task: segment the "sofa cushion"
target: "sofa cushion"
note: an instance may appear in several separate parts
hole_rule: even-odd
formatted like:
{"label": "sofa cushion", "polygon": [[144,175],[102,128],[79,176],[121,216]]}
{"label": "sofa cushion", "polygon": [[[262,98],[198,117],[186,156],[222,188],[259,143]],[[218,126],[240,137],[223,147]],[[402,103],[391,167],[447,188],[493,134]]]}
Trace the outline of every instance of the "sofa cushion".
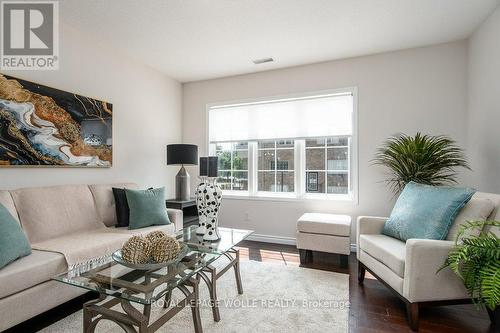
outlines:
{"label": "sofa cushion", "polygon": [[0,269],[6,266],[10,263],[21,257],[29,255],[31,252],[31,247],[19,223],[15,220],[7,209],[0,203]]}
{"label": "sofa cushion", "polygon": [[372,257],[381,262],[399,276],[404,277],[405,260],[406,254],[406,246],[405,242],[399,240],[385,235],[378,235],[363,234],[359,236],[360,248]]}
{"label": "sofa cushion", "polygon": [[9,212],[15,220],[16,222],[20,223],[19,220],[18,214],[11,195],[9,191],[4,190],[0,190],[0,204],[2,204]]}
{"label": "sofa cushion", "polygon": [[165,189],[163,186],[162,188],[139,190],[126,189],[127,202],[130,210],[129,223],[129,229],[135,229],[142,228],[154,225],[166,225],[171,223],[166,210]]}
{"label": "sofa cushion", "polygon": [[[453,223],[452,227],[451,227],[446,239],[454,242],[458,233],[461,225],[469,221],[483,221],[487,220],[494,208],[494,205],[492,201],[488,199],[482,199],[473,197],[464,207],[459,214]],[[465,237],[472,236],[478,236],[481,230],[475,229],[473,230],[467,230],[465,235]]]}
{"label": "sofa cushion", "polygon": [[87,185],[69,185],[61,186],[19,189],[11,192],[12,196],[20,217],[21,224],[31,243],[41,242],[48,239],[83,230],[87,230],[104,227],[97,214],[92,193]]}
{"label": "sofa cushion", "polygon": [[297,230],[302,232],[322,234],[341,236],[349,237],[351,228],[351,217],[346,215],[341,215],[317,213],[305,213],[298,219],[297,224]]}
{"label": "sofa cushion", "polygon": [[[492,201],[495,207],[488,218],[488,220],[493,220],[500,221],[500,194],[487,193],[483,192],[477,192],[474,197],[479,198],[488,199]],[[500,228],[498,228],[486,227],[485,231],[489,231],[495,233],[497,237],[500,237]]]}
{"label": "sofa cushion", "polygon": [[30,255],[21,258],[0,270],[0,299],[19,292],[49,280],[54,276],[65,271],[67,268],[64,256],[58,253],[33,250]]}
{"label": "sofa cushion", "polygon": [[445,239],[454,220],[464,206],[471,198],[475,190],[468,188],[458,188],[446,186],[435,186],[420,184],[413,182],[409,182],[400,195],[393,209],[389,218],[384,225],[383,234],[405,241],[412,238],[441,240]]}
{"label": "sofa cushion", "polygon": [[117,183],[115,184],[106,184],[88,185],[91,191],[94,198],[97,211],[103,223],[107,226],[113,226],[117,224],[116,205],[112,189],[113,187],[120,188],[137,189],[139,185],[132,183]]}
{"label": "sofa cushion", "polygon": [[176,230],[175,229],[175,225],[172,223],[167,225],[151,226],[138,229],[130,229],[127,227],[117,227],[112,229],[113,232],[119,233],[132,236],[133,235],[137,235],[144,236],[151,232],[156,231],[162,231],[169,235],[174,235]]}

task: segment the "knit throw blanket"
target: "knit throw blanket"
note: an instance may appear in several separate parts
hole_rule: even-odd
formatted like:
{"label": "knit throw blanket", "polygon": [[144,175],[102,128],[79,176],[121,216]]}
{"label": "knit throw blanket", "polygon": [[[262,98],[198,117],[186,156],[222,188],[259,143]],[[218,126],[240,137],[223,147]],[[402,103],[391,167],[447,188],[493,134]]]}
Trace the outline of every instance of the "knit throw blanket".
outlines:
{"label": "knit throw blanket", "polygon": [[76,274],[86,271],[108,261],[111,254],[116,250],[121,248],[131,235],[120,232],[112,228],[100,228],[78,232],[43,241],[38,243],[32,244],[32,249],[61,253],[66,259],[69,270]]}

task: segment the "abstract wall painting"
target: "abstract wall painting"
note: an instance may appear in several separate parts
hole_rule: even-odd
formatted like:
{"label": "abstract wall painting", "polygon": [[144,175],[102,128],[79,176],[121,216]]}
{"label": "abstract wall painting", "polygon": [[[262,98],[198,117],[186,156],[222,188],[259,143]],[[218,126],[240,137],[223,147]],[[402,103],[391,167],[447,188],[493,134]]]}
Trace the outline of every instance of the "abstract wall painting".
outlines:
{"label": "abstract wall painting", "polygon": [[41,167],[112,167],[112,104],[106,102],[48,87],[31,82],[0,74],[0,167],[34,166]]}

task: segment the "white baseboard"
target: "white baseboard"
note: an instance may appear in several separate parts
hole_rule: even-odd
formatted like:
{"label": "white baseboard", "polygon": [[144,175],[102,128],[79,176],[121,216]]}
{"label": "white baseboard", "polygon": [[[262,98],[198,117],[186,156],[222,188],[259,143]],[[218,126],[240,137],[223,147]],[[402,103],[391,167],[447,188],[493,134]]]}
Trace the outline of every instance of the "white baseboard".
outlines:
{"label": "white baseboard", "polygon": [[248,240],[262,242],[279,244],[290,245],[296,245],[296,239],[292,237],[275,236],[271,235],[256,234],[254,233],[247,238]]}
{"label": "white baseboard", "polygon": [[[288,237],[269,235],[260,234],[256,234],[254,233],[247,238],[247,240],[254,241],[279,244],[287,245],[291,245],[295,246],[296,244],[296,239],[293,237]],[[350,245],[351,252],[356,252],[357,247],[355,243]]]}

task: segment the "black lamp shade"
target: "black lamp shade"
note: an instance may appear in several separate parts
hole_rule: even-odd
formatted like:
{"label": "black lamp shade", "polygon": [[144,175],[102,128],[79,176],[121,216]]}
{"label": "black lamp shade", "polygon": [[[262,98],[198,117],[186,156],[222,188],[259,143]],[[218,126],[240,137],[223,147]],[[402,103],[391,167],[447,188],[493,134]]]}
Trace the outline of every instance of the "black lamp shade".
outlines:
{"label": "black lamp shade", "polygon": [[201,157],[199,158],[200,164],[200,170],[199,172],[200,176],[205,177],[209,176],[208,175],[208,157]]}
{"label": "black lamp shade", "polygon": [[218,157],[216,156],[209,156],[208,159],[208,177],[217,177],[218,171]]}
{"label": "black lamp shade", "polygon": [[198,146],[190,144],[171,144],[167,146],[167,165],[198,165]]}

